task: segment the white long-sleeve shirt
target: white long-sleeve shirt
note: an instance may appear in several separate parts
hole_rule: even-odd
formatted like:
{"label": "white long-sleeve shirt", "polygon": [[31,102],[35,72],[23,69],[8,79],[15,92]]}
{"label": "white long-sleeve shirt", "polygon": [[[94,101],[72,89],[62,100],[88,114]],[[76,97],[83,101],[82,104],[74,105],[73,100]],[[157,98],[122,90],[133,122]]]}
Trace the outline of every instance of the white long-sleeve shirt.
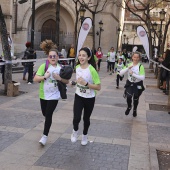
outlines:
{"label": "white long-sleeve shirt", "polygon": [[[133,83],[143,81],[145,78],[145,71],[144,66],[139,63],[138,64],[134,66],[133,66],[133,62],[132,64],[131,62],[127,67],[123,67],[125,68],[121,70],[119,74],[120,74],[120,76],[124,75],[127,71],[128,73],[128,80],[131,82],[135,82]],[[129,67],[132,66],[134,67],[131,68],[130,70]],[[130,73],[132,70],[133,74]]]}

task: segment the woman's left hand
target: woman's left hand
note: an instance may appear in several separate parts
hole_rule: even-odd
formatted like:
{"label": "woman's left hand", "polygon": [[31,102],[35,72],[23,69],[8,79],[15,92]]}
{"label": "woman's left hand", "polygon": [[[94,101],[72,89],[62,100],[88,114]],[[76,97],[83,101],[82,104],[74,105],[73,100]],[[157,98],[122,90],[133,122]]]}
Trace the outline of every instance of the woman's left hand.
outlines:
{"label": "woman's left hand", "polygon": [[81,84],[82,85],[84,86],[88,83],[81,77],[77,79],[77,83]]}
{"label": "woman's left hand", "polygon": [[57,80],[61,81],[61,77],[56,73],[52,73],[53,78],[56,80]]}

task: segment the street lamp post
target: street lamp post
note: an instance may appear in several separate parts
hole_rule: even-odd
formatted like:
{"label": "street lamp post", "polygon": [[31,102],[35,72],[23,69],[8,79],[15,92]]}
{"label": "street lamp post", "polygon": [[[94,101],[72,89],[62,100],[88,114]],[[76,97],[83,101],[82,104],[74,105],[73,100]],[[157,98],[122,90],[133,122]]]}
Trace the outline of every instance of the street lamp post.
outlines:
{"label": "street lamp post", "polygon": [[125,46],[126,34],[124,34],[123,37],[124,39],[123,48],[124,50]]}
{"label": "street lamp post", "polygon": [[164,10],[163,8],[162,11],[159,12],[160,16],[160,20],[161,22],[158,38],[159,36],[158,40],[159,39],[158,47],[159,55],[161,51],[159,50],[161,50],[161,46],[162,40],[161,41],[162,37],[162,26],[164,19],[165,21],[165,16],[166,12]]}
{"label": "street lamp post", "polygon": [[84,21],[84,17],[86,10],[84,7],[85,6],[80,6],[79,12],[80,14],[81,26],[83,22]]}
{"label": "street lamp post", "polygon": [[153,45],[155,48],[156,44],[155,33],[157,30],[157,25],[159,25],[155,22],[153,23],[154,35],[154,41]]}
{"label": "street lamp post", "polygon": [[117,41],[117,51],[118,51],[119,39],[119,35],[121,30],[120,27],[117,29],[118,36]]}
{"label": "street lamp post", "polygon": [[32,24],[31,28],[32,26],[31,31],[31,46],[33,50],[34,48],[34,34],[35,30],[34,32],[35,28],[35,0],[32,0]]}
{"label": "street lamp post", "polygon": [[100,28],[99,33],[99,48],[100,46],[101,36],[101,32],[105,30],[102,29],[103,25],[102,19],[99,23],[99,30]]}

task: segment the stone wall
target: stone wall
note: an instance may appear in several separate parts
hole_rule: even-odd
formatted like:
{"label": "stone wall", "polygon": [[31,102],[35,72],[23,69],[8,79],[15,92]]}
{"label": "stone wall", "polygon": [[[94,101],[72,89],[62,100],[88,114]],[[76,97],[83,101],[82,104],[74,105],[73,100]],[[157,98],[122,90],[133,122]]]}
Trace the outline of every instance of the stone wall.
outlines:
{"label": "stone wall", "polygon": [[[117,7],[113,4],[112,3],[107,5],[105,9],[100,13],[96,15],[96,24],[95,22],[96,29],[95,34],[99,29],[99,25],[98,23],[101,19],[104,23],[103,28],[104,30],[101,35],[101,45],[104,53],[107,53],[111,46],[117,47],[117,42],[118,36],[116,31],[119,25],[121,24],[119,15],[121,15],[121,11],[119,8],[119,13]],[[29,38],[28,33],[31,29],[31,13],[32,15],[30,0],[26,3],[22,4],[18,4],[17,30],[17,34],[11,34],[14,44],[13,48],[15,53],[19,53],[25,50],[25,44]],[[36,0],[36,4],[35,25],[35,31],[41,31],[41,28],[44,22],[50,18],[55,20],[55,7],[53,6],[48,7],[50,6],[48,5],[56,5],[51,3],[53,3],[57,1],[55,0]],[[76,17],[75,16],[75,9],[74,4],[72,0],[62,0],[61,3],[61,23],[60,30],[64,32],[74,32],[74,25]],[[3,11],[8,12],[6,13],[12,14],[13,5],[12,0],[1,0],[2,2],[2,7]],[[86,46],[92,47],[92,37],[93,36],[89,35],[86,40],[84,44]],[[10,33],[12,32],[12,19],[6,19],[7,27]],[[95,37],[96,43],[96,48],[98,47],[99,37],[97,36]],[[87,11],[86,10],[85,17],[91,17],[91,13]],[[80,21],[78,24],[78,29],[80,26]],[[37,36],[36,38],[35,36],[35,42],[36,40]],[[1,51],[1,46],[0,49]]]}

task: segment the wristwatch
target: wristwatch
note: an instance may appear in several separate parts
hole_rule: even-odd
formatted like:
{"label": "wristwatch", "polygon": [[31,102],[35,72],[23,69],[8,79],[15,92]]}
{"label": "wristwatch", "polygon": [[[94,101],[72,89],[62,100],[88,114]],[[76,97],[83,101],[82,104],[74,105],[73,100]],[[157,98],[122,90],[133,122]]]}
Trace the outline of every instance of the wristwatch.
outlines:
{"label": "wristwatch", "polygon": [[45,76],[44,79],[45,80],[46,80]]}

